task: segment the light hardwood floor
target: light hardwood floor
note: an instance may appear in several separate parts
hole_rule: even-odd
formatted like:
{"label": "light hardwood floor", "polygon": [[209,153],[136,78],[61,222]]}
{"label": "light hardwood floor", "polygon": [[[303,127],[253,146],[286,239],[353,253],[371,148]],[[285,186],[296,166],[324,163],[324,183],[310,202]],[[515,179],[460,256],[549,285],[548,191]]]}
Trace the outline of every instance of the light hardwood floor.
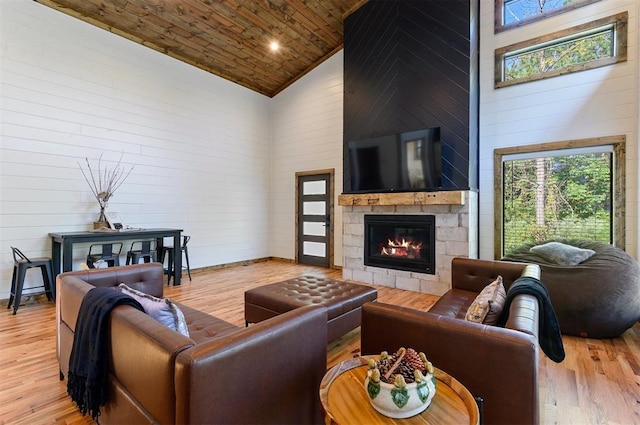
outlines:
{"label": "light hardwood floor", "polygon": [[[541,351],[540,372],[540,407],[542,424],[640,424],[640,323],[619,337],[606,340],[598,340],[569,337],[563,338],[567,355],[564,362],[557,364],[547,359]],[[13,316],[4,303],[0,312],[0,424],[85,424],[94,422],[81,416],[67,396],[65,383],[58,380],[58,369],[55,351],[55,307],[42,296],[20,307],[17,315]],[[243,266],[193,273],[192,283],[185,277],[180,287],[166,287],[165,296],[217,316],[239,326],[243,326],[243,293],[247,289],[289,278],[308,274],[340,278],[340,271],[303,266],[277,261],[270,261]],[[380,301],[427,310],[438,297],[382,287],[378,287]],[[359,354],[359,330],[356,329],[328,346],[328,367]]]}

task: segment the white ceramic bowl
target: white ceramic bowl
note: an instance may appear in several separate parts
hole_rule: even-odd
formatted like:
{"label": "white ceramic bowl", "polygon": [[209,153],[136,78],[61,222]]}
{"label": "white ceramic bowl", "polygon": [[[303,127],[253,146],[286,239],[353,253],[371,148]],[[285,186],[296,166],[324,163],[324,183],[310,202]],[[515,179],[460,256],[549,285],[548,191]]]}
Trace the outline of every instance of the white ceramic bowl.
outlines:
{"label": "white ceramic bowl", "polygon": [[436,380],[434,375],[429,373],[425,376],[426,380],[419,383],[416,382],[408,384],[402,388],[398,388],[393,384],[389,384],[382,381],[377,384],[369,378],[373,370],[368,370],[364,385],[365,390],[374,409],[386,416],[392,418],[407,418],[418,414],[424,411],[430,404],[436,392]]}

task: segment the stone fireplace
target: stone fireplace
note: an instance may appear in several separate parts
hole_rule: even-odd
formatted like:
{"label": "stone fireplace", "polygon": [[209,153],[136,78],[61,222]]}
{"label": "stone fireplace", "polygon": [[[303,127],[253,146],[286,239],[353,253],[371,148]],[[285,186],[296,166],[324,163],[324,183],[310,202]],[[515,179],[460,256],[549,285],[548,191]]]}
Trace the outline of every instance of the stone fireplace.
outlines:
{"label": "stone fireplace", "polygon": [[435,274],[435,216],[426,214],[412,215],[388,214],[364,214],[364,264],[369,266],[431,274]]}
{"label": "stone fireplace", "polygon": [[[390,194],[340,195],[339,203],[343,208],[343,278],[367,283],[423,293],[441,295],[451,288],[451,260],[457,256],[477,258],[477,227],[477,191],[453,191],[449,192]],[[367,215],[403,216],[420,215],[429,215],[435,218],[434,252],[435,266],[433,273],[393,269],[378,265],[365,265],[365,219]]]}

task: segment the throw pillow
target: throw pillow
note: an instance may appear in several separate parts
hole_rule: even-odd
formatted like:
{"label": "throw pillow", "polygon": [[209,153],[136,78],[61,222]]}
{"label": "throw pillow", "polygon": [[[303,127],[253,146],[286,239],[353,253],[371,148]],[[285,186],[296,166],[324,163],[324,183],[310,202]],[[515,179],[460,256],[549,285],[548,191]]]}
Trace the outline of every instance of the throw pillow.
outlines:
{"label": "throw pillow", "polygon": [[551,262],[562,265],[576,265],[581,263],[595,254],[595,250],[580,248],[558,242],[549,242],[544,244],[531,247],[530,251],[539,255]]}
{"label": "throw pillow", "polygon": [[153,296],[129,287],[123,283],[118,286],[119,290],[137,300],[143,306],[144,310],[147,314],[166,326],[188,337],[189,335],[187,324],[183,314],[176,304],[167,298],[158,298]]}
{"label": "throw pillow", "polygon": [[506,299],[506,291],[503,284],[502,277],[498,276],[495,280],[485,287],[476,298],[467,311],[465,320],[477,323],[481,323],[489,325],[495,325],[504,307]]}

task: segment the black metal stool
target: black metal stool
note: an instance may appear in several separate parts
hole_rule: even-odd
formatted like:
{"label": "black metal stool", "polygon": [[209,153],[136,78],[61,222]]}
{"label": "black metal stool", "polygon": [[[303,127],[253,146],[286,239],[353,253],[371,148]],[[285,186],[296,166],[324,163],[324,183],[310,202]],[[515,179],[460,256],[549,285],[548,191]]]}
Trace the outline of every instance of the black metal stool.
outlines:
{"label": "black metal stool", "polygon": [[[51,258],[46,257],[42,257],[30,259],[25,256],[18,248],[11,247],[13,253],[14,265],[12,278],[10,298],[7,306],[8,310],[13,305],[13,314],[16,314],[20,304],[24,282],[27,270],[31,268],[37,267],[41,269],[43,281],[43,285],[48,301],[55,299],[55,288],[53,278],[53,262]],[[33,289],[40,288],[40,286],[26,289]]]}
{"label": "black metal stool", "polygon": [[[173,268],[174,262],[174,255],[175,250],[173,246],[165,246],[162,251],[161,262],[164,263],[166,255],[168,254],[168,263],[166,271],[168,278],[167,283],[169,286],[172,275],[175,277]],[[185,258],[186,262],[186,268],[190,281],[192,280],[190,272],[190,267],[189,260],[188,249],[187,245],[191,237],[183,234],[183,238],[181,248],[181,252],[184,253]],[[182,268],[185,269],[185,267]]]}
{"label": "black metal stool", "polygon": [[[146,241],[134,241],[131,245],[131,249],[127,252],[126,265],[134,264],[138,264],[141,258],[146,263],[154,262],[156,258],[156,254],[155,241],[148,240]],[[141,248],[136,249],[137,245]]]}
{"label": "black metal stool", "polygon": [[[118,242],[117,243],[101,244],[91,244],[86,260],[86,263],[89,268],[96,268],[95,263],[100,262],[105,262],[109,267],[118,266],[120,265],[119,257],[124,243]],[[101,247],[101,252],[94,252],[94,247]]]}

